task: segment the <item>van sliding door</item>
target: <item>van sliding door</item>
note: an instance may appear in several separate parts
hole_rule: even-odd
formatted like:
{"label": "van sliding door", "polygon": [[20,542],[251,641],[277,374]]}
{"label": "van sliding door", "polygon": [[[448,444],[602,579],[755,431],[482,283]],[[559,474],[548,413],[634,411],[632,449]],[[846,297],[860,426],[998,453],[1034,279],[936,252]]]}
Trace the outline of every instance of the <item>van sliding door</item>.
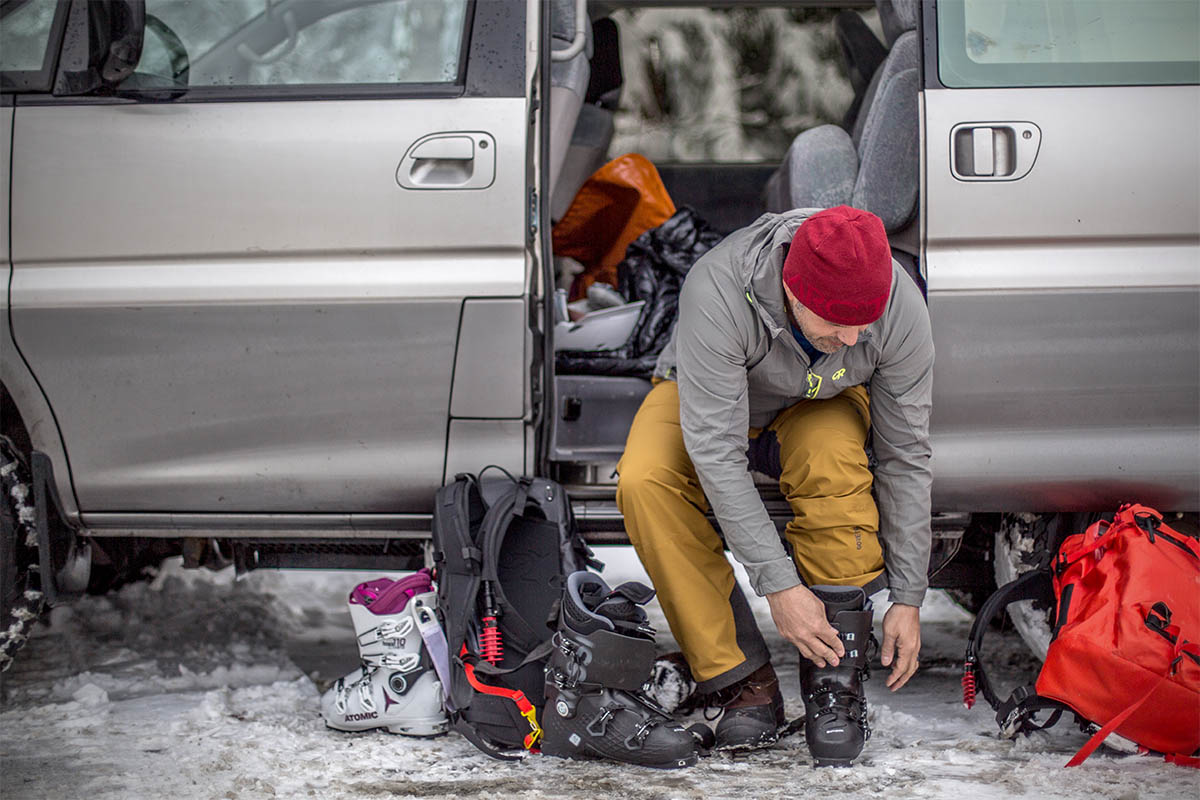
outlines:
{"label": "van sliding door", "polygon": [[525,272],[527,105],[525,97],[525,3],[410,0],[225,4],[220,15],[200,3],[147,0],[147,13],[159,23],[147,27],[142,61],[119,97],[22,97],[15,124],[12,316],[15,337],[60,420],[79,504],[88,524],[103,526],[106,512],[428,512],[443,477],[452,403],[451,392],[464,302],[502,303],[485,335],[499,358],[486,366],[518,383],[482,414],[515,420],[517,436],[494,447],[522,458]]}
{"label": "van sliding door", "polygon": [[924,7],[927,49],[925,82],[926,242],[929,301],[938,356],[934,399],[935,508],[1063,511],[1110,507],[1133,500],[1175,510],[1200,507],[1200,152],[1200,4],[1146,0],[1058,0],[1052,3],[940,0]]}

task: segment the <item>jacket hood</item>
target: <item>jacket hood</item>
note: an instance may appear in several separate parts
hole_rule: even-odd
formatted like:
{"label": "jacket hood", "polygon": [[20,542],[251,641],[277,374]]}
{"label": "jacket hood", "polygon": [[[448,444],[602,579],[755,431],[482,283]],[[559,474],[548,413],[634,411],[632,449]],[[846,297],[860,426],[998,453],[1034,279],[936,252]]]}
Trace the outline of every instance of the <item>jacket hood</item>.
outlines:
{"label": "jacket hood", "polygon": [[782,283],[782,270],[785,253],[785,245],[789,245],[796,231],[803,222],[821,209],[795,209],[781,214],[765,214],[741,232],[745,239],[735,261],[741,271],[741,281],[773,338],[788,330],[789,323]]}

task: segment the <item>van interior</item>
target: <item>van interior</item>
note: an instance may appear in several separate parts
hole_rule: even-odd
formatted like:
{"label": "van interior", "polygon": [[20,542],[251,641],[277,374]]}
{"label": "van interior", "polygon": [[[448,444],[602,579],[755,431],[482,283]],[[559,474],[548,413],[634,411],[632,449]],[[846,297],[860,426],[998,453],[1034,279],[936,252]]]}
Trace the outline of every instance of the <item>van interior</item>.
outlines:
{"label": "van interior", "polygon": [[[628,225],[628,215],[612,211],[637,190],[648,204],[668,202],[668,210],[687,208],[722,236],[751,222],[765,212],[845,204],[869,210],[883,219],[896,258],[924,291],[919,263],[918,186],[919,3],[885,0],[791,8],[741,7],[699,8],[594,1],[586,4],[586,45],[570,59],[552,61],[549,125],[549,165],[557,297],[553,341],[555,364],[545,456],[551,476],[568,486],[590,538],[621,534],[620,519],[613,503],[617,465],[631,421],[650,386],[644,363],[622,375],[610,359],[575,357],[582,348],[598,356],[618,349],[648,310],[620,293],[624,263],[616,268],[617,280],[567,256],[577,251],[560,231],[574,226],[576,212],[590,213],[587,180],[599,171],[621,173],[616,161],[641,148],[662,186],[623,187],[598,201],[609,213],[599,224]],[[550,5],[553,50],[567,51],[576,36],[577,0],[556,0]],[[787,504],[764,477],[761,488],[773,517],[788,517]],[[795,102],[778,99],[790,91]]]}

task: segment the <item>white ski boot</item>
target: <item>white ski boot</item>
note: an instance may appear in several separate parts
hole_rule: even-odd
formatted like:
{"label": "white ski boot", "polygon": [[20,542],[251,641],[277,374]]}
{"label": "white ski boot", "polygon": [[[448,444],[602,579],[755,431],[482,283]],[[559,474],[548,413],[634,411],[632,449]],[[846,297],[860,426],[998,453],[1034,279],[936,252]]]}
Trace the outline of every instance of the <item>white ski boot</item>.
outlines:
{"label": "white ski boot", "polygon": [[437,598],[427,571],[422,571],[396,582],[385,578],[358,585],[350,594],[349,607],[357,635],[361,666],[338,680],[322,697],[322,713],[328,727],[348,732],[384,728],[393,733],[415,736],[433,736],[446,732],[448,723],[443,707],[442,687],[425,652],[418,624],[419,616],[436,614]]}

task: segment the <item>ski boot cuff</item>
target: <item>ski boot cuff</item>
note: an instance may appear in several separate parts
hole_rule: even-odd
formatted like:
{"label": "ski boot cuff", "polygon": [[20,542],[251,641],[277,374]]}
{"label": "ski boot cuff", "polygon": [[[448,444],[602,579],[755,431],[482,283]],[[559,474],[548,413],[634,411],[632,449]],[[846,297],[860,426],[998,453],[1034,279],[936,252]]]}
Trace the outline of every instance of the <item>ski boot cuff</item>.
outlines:
{"label": "ski boot cuff", "polygon": [[872,610],[872,605],[861,587],[852,586],[816,585],[809,588],[825,605],[827,617],[832,621],[834,615],[842,611],[851,611]]}
{"label": "ski boot cuff", "polygon": [[653,590],[639,583],[629,582],[612,589],[597,575],[580,571],[569,576],[563,599],[560,629],[554,636],[555,645],[564,657],[564,674],[559,677],[568,685],[588,684],[636,692],[651,676],[655,657],[654,633],[641,606],[653,597]]}

